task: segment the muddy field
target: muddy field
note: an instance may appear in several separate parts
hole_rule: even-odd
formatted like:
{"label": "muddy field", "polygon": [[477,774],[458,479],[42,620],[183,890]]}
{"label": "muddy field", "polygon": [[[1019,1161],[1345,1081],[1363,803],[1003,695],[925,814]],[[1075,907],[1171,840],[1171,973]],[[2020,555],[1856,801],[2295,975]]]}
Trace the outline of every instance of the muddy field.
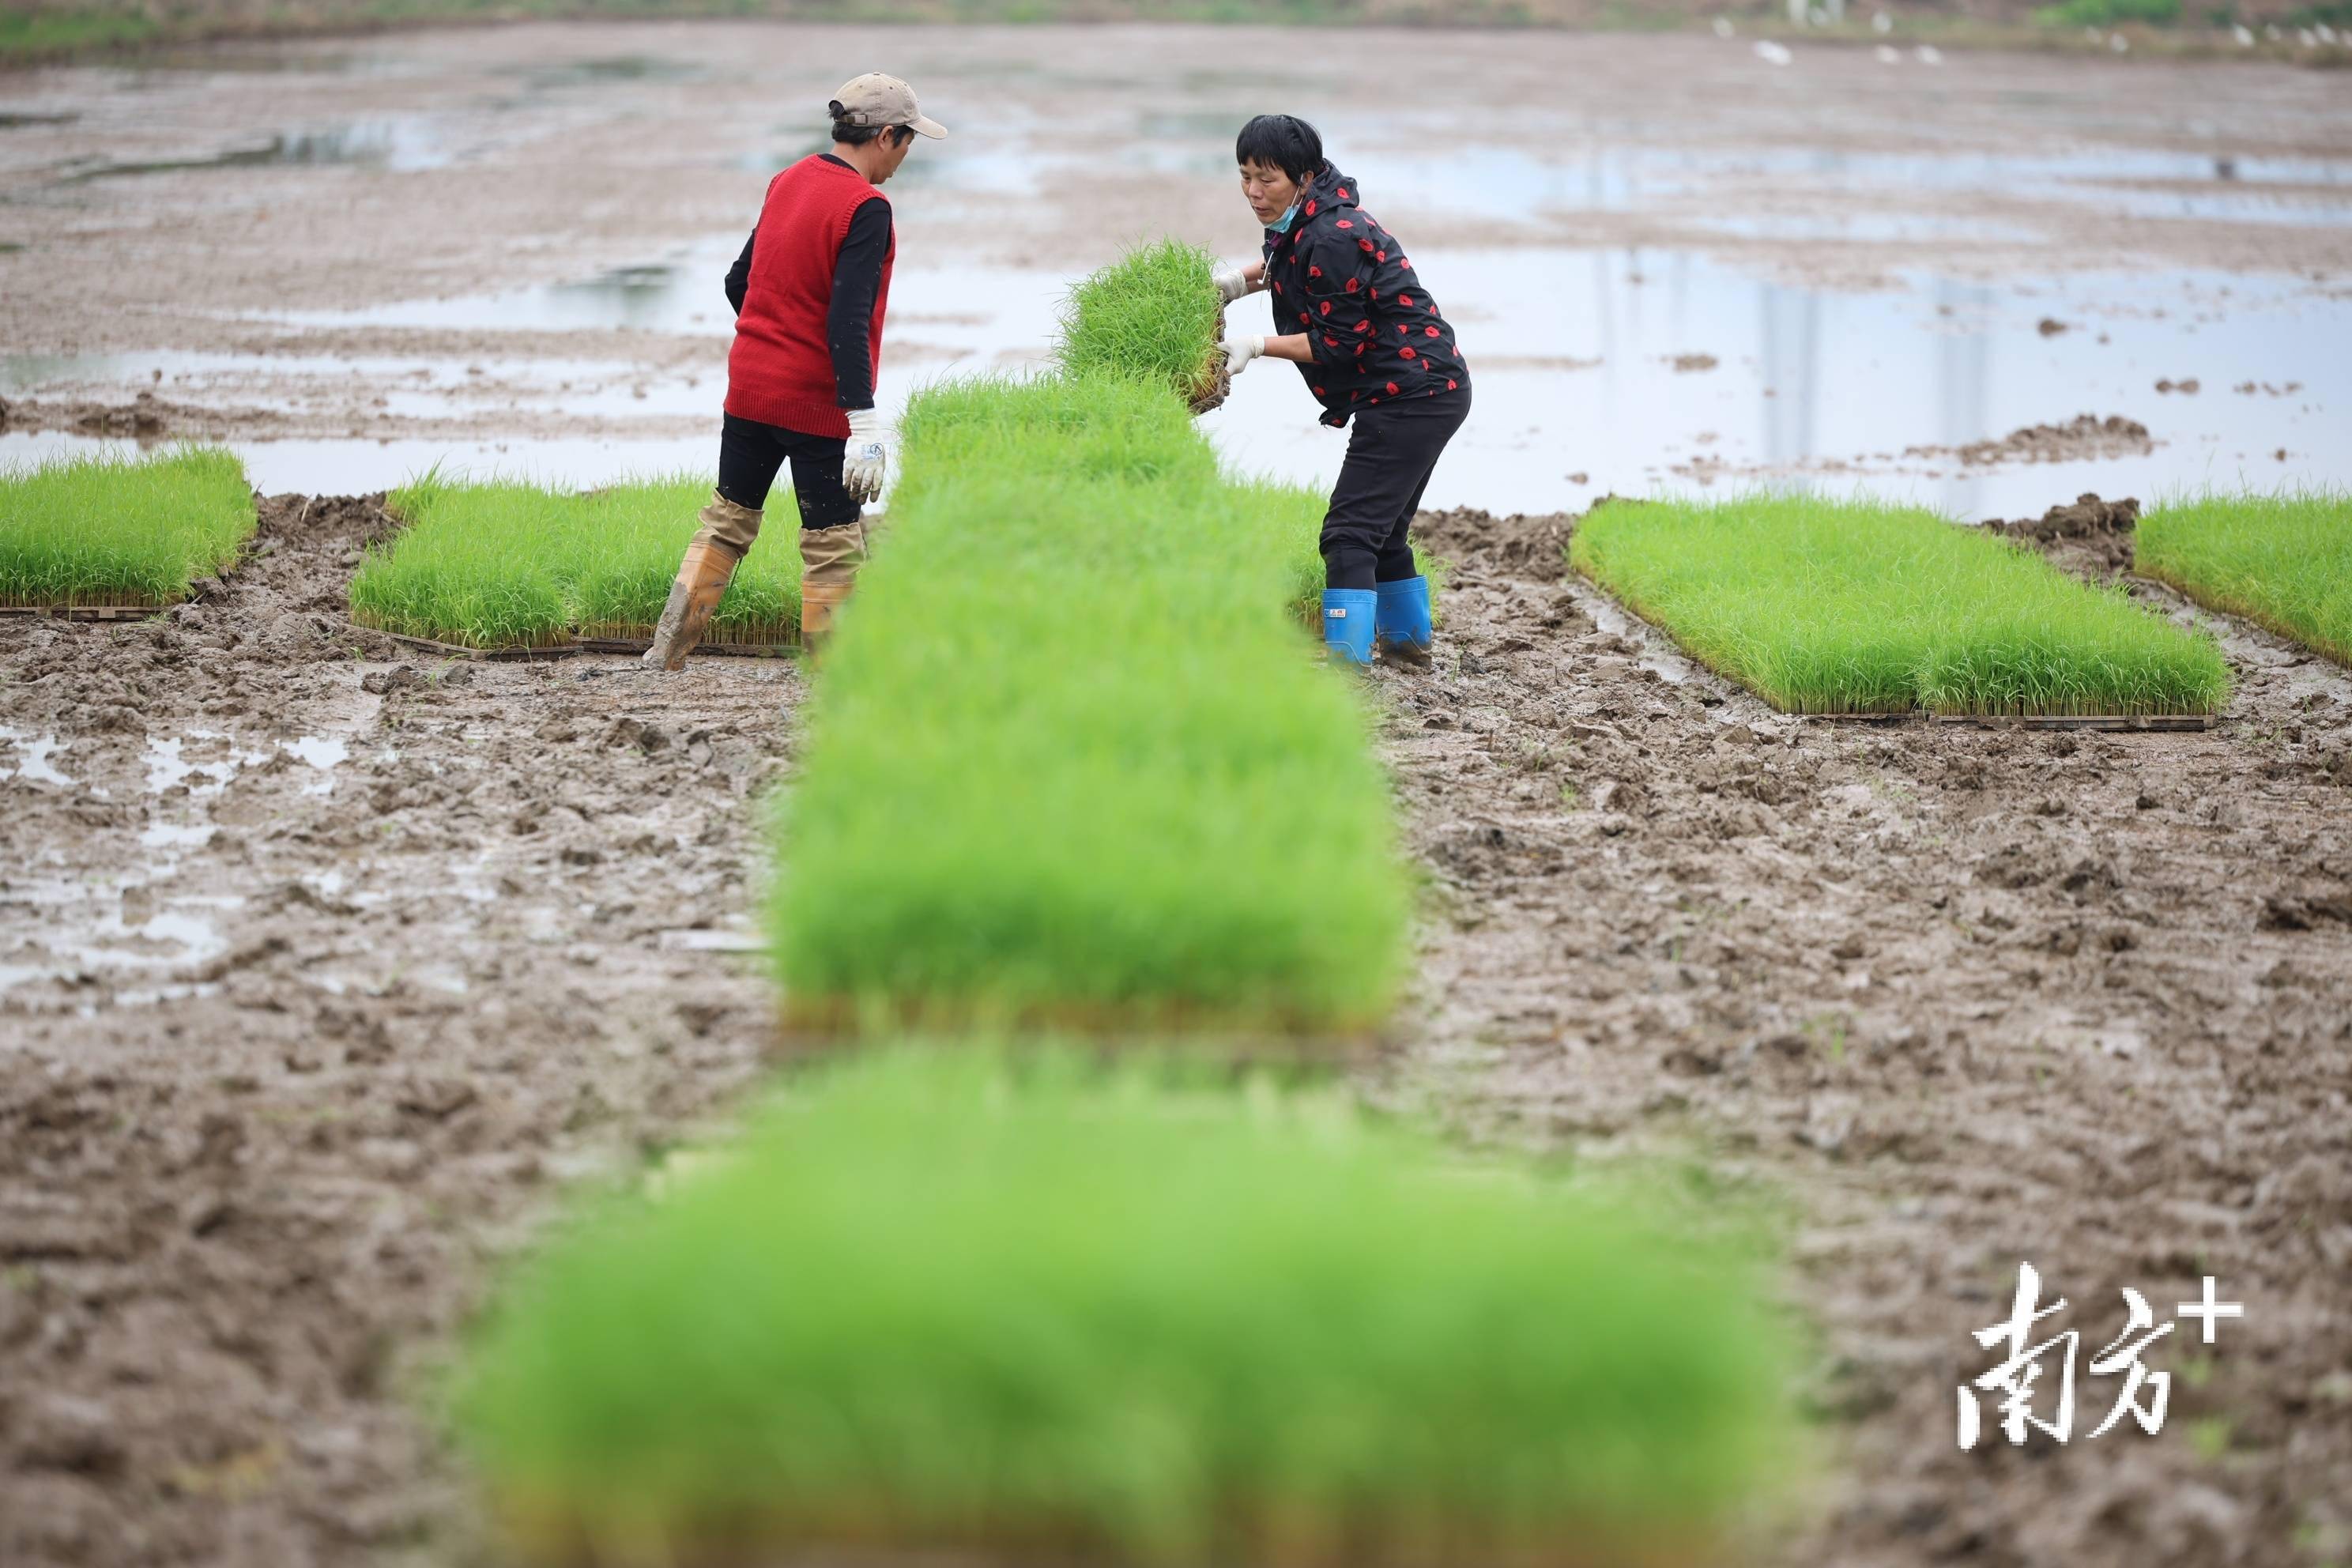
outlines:
{"label": "muddy field", "polygon": [[416,1414],[436,1349],[477,1296],[481,1260],[562,1184],[635,1170],[751,1080],[772,1026],[772,988],[746,945],[761,860],[753,798],[786,764],[802,680],[793,662],[707,660],[666,681],[627,661],[454,664],[419,660],[343,625],[343,593],[360,545],[388,524],[378,502],[279,497],[267,505],[257,562],[206,601],[130,627],[0,620],[0,724],[55,738],[46,769],[0,779],[0,1563],[293,1564],[369,1561],[415,1549],[439,1562],[467,1531],[457,1480]]}
{"label": "muddy field", "polygon": [[[1433,1095],[1467,1133],[1611,1159],[1663,1156],[1786,1216],[1791,1304],[1819,1332],[1805,1397],[1821,1417],[1829,1479],[1806,1523],[1759,1535],[1759,1563],[2275,1563],[2340,1533],[2352,1455],[2352,678],[2251,629],[2228,630],[2241,694],[2210,733],[2133,735],[1791,721],[1698,670],[1559,566],[1570,518],[1427,517],[1426,536],[1454,562],[1440,668],[1383,674],[1379,693],[1413,850],[1433,873],[1420,990],[1367,1089]],[[387,525],[375,500],[269,501],[257,561],[201,603],[131,626],[0,622],[0,716],[54,742],[6,780],[0,935],[11,1046],[0,1060],[0,1556],[12,1563],[488,1562],[463,1476],[425,1418],[431,1375],[496,1258],[525,1239],[565,1183],[612,1179],[710,1131],[757,1073],[773,1014],[752,944],[759,789],[785,775],[803,678],[793,662],[703,659],[669,682],[620,661],[421,662],[339,620],[355,548]],[[2127,1284],[2168,1305],[2212,1273],[2250,1310],[2214,1349],[2152,1357],[2180,1374],[2164,1436],[2124,1430],[2056,1452],[1956,1451],[1951,1390],[1980,1370],[1967,1334],[2000,1318],[2018,1262],[2034,1261],[2104,1343]]]}
{"label": "muddy field", "polygon": [[[1571,510],[1602,493],[1786,478],[1906,489],[1970,517],[2018,514],[2086,489],[2147,495],[2162,485],[2352,476],[2352,448],[2330,434],[2352,397],[2352,102],[2338,74],[2264,65],[1951,53],[1801,43],[1780,65],[1745,37],[1188,27],[931,29],[711,24],[527,26],[236,47],[149,66],[0,74],[0,460],[184,434],[235,442],[264,489],[341,493],[390,487],[434,462],[597,484],[625,472],[707,467],[730,322],[719,287],[775,168],[812,149],[814,110],[848,70],[887,61],[952,130],[891,184],[901,244],[880,395],[887,413],[926,377],[1035,363],[1046,350],[1062,289],[1130,239],[1165,231],[1236,255],[1258,238],[1232,184],[1230,137],[1248,114],[1276,106],[1311,116],[1415,258],[1475,360],[1484,402],[1432,504]],[[1280,373],[1244,378],[1207,428],[1236,465],[1328,483],[1340,452]],[[1458,90],[1366,96],[1366,82],[1468,82],[1512,110],[1507,132]],[[2142,426],[2144,442],[2050,440],[2084,422]]]}
{"label": "muddy field", "polygon": [[[2208,733],[2041,732],[1925,722],[1857,726],[1786,717],[1698,668],[1560,565],[1570,518],[1432,517],[1430,541],[1461,563],[1445,605],[1455,669],[1393,681],[1390,741],[1418,849],[1442,888],[1411,1055],[1443,1070],[1468,1126],[1611,1156],[1696,1146],[1712,1183],[1792,1200],[1793,1300],[1821,1329],[1810,1399],[1840,1458],[1819,1518],[1773,1559],[1792,1563],[2282,1564],[2327,1561],[2352,1539],[2352,676],[2253,628],[2224,628],[2239,692]],[[1969,1333],[2005,1320],[2020,1262],[2034,1263],[2092,1354],[2123,1329],[2123,1287],[2137,1288],[2164,1320],[2212,1273],[2248,1310],[2212,1347],[2170,1342],[2149,1361],[2177,1373],[2163,1435],[2083,1435],[2106,1416],[2116,1380],[2085,1380],[2072,1446],[1958,1451],[1954,1390],[1990,1367]],[[2167,590],[2135,583],[2135,593],[2186,618]]]}
{"label": "muddy field", "polygon": [[[1438,668],[1378,678],[1409,844],[1431,874],[1420,987],[1363,1086],[1379,1098],[1429,1095],[1465,1135],[1670,1163],[1786,1231],[1826,1477],[1801,1519],[1757,1530],[1756,1562],[1839,1568],[1951,1562],[2321,1568],[2352,1552],[2352,675],[2243,625],[2221,624],[2239,691],[2210,731],[2154,735],[1796,721],[1700,672],[1561,567],[1572,510],[1604,490],[1780,476],[1937,490],[1958,515],[2021,518],[2068,569],[2104,578],[2129,557],[2113,526],[2039,526],[2083,488],[2352,476],[2352,106],[2336,76],[2257,67],[1806,51],[1780,68],[1730,39],[1355,33],[1316,42],[1276,30],[756,28],[544,26],[242,48],[161,68],[0,74],[0,460],[75,448],[107,433],[229,438],[269,489],[375,489],[452,451],[590,482],[618,467],[707,465],[727,338],[716,286],[772,167],[807,140],[789,105],[884,55],[958,132],[935,173],[895,187],[903,252],[884,388],[1039,356],[1060,281],[1146,229],[1245,247],[1218,141],[1272,97],[1317,115],[1376,181],[1391,225],[1444,239],[1481,415],[1439,476],[1423,535],[1453,562]],[[793,660],[703,659],[667,680],[617,659],[446,664],[344,625],[344,592],[381,499],[271,498],[254,560],[187,607],[121,626],[0,617],[0,1563],[489,1563],[475,1504],[429,1420],[431,1376],[488,1276],[578,1183],[621,1179],[717,1128],[760,1073],[774,999],[756,950],[762,790],[787,778],[804,678]],[[2115,1390],[2086,1377],[2071,1446],[1957,1450],[1953,1390],[1990,1363],[1969,1335],[2003,1318],[2021,1261],[2072,1303],[2086,1358],[2116,1335],[2130,1286],[2168,1322],[2210,1273],[2247,1315],[2150,1352],[2174,1377],[2165,1431],[2087,1437]],[[1337,461],[1293,384],[1248,374],[1212,429],[1244,467]],[[1370,114],[1352,84],[1405,67],[1528,103],[1524,147],[1453,102]]]}

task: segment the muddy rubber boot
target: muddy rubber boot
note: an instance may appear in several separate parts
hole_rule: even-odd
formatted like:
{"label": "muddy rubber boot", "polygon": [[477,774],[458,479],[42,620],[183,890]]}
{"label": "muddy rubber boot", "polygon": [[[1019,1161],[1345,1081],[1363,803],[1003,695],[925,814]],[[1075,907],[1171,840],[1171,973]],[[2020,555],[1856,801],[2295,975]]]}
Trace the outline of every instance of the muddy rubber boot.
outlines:
{"label": "muddy rubber boot", "polygon": [[803,560],[801,631],[803,646],[812,653],[818,652],[833,632],[835,617],[851,595],[857,572],[867,558],[866,529],[863,520],[827,529],[801,531],[799,542]]}
{"label": "muddy rubber boot", "polygon": [[1426,578],[1419,576],[1376,584],[1375,642],[1382,658],[1417,668],[1427,668],[1432,661],[1433,623],[1429,587]]}
{"label": "muddy rubber boot", "polygon": [[757,537],[763,513],[742,507],[716,493],[698,516],[701,526],[691,540],[644,662],[672,672],[682,668],[688,654],[700,640],[741,559]]}
{"label": "muddy rubber boot", "polygon": [[1372,658],[1378,597],[1373,591],[1326,589],[1322,596],[1323,626],[1328,657],[1331,662],[1360,669],[1369,667]]}

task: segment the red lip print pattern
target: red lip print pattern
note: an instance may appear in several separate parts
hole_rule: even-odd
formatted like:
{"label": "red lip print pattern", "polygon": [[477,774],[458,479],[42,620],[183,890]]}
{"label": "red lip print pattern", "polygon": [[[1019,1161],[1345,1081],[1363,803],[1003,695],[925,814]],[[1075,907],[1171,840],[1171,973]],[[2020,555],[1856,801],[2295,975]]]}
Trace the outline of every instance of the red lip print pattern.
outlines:
{"label": "red lip print pattern", "polygon": [[1323,407],[1325,424],[1344,426],[1351,410],[1381,402],[1459,391],[1469,383],[1452,328],[1411,274],[1411,264],[1396,238],[1356,205],[1360,187],[1328,165],[1303,194],[1297,219],[1286,235],[1265,235],[1266,283],[1288,310],[1287,296],[1297,291],[1310,362],[1299,365],[1302,379]]}

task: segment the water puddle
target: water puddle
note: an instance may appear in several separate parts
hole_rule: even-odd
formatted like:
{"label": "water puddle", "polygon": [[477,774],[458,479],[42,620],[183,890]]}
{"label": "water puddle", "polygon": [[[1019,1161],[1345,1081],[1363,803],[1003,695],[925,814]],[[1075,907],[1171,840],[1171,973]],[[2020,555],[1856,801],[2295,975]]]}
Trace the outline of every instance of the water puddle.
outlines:
{"label": "water puddle", "polygon": [[[2093,274],[1995,288],[1917,274],[1895,291],[1852,292],[1796,287],[1688,253],[1527,248],[1415,254],[1416,269],[1456,322],[1473,373],[1477,411],[1432,481],[1432,502],[1529,510],[1583,505],[1594,496],[1776,483],[1905,496],[1968,517],[2034,513],[2085,489],[2141,496],[2208,484],[2352,483],[2352,445],[2340,440],[2341,409],[2352,402],[2352,305],[2287,280],[2210,273]],[[1297,375],[1271,363],[1238,378],[1227,405],[1202,421],[1234,466],[1324,485],[1338,472],[1345,438],[1306,428]],[[2037,425],[2064,426],[2084,413],[2139,422],[2155,444],[2151,451],[2041,462],[1969,462],[1959,449]],[[1238,331],[1261,329],[1255,303],[1234,313]]]}
{"label": "water puddle", "polygon": [[0,958],[0,994],[43,981],[75,986],[87,983],[147,982],[147,988],[113,997],[121,1005],[194,992],[198,984],[155,984],[162,976],[201,966],[226,952],[229,944],[221,929],[221,915],[245,903],[236,896],[158,898],[147,883],[131,883],[110,899],[111,890],[62,879],[0,883],[0,917],[16,914],[26,931]]}
{"label": "water puddle", "polygon": [[[1989,285],[1914,271],[1887,290],[1854,291],[1761,274],[1689,250],[1613,250],[1529,244],[1502,249],[1418,250],[1416,268],[1457,324],[1473,372],[1478,410],[1431,485],[1429,503],[1514,510],[1579,507],[1596,495],[1780,484],[1881,491],[1972,517],[2031,513],[2086,489],[2141,496],[2208,484],[2352,483],[2352,449],[2336,428],[2352,391],[2352,302],[2289,279],[2191,271],[2075,275]],[[591,486],[634,472],[709,470],[711,434],[673,435],[688,420],[716,426],[725,380],[714,369],[635,375],[618,359],[532,362],[381,361],[376,395],[384,409],[418,419],[561,410],[598,416],[614,434],[537,439],[396,437],[235,442],[262,489],[334,493],[395,485],[431,467]],[[538,331],[639,330],[725,339],[732,321],[719,285],[741,239],[717,236],[667,257],[575,281],[475,296],[258,318],[286,326]],[[1044,269],[907,268],[897,275],[883,393],[886,416],[930,379],[1043,363],[1070,278]],[[1346,437],[1321,428],[1296,374],[1271,361],[1239,378],[1228,405],[1202,422],[1233,467],[1322,487],[1337,474]],[[1979,445],[2087,415],[2145,426],[2149,449],[2051,447],[2033,463]],[[16,385],[106,374],[106,364],[16,359],[0,363],[0,382]],[[99,446],[84,437],[0,435],[0,461]],[[150,369],[223,386],[242,369],[151,357]],[[2284,165],[2240,171],[2235,184],[2306,179],[2322,170]],[[1265,330],[1266,306],[1252,300],[1233,312],[1236,331]],[[362,367],[321,357],[313,367],[323,383]],[[629,435],[630,422],[658,418],[671,430]]]}
{"label": "water puddle", "polygon": [[78,184],[115,178],[193,171],[282,166],[353,165],[402,173],[444,168],[453,162],[438,121],[430,116],[410,115],[346,123],[324,128],[289,130],[237,146],[187,157],[102,162],[88,166],[68,166],[58,176],[58,184]]}
{"label": "water puddle", "polygon": [[7,726],[0,726],[0,746],[13,753],[13,759],[0,754],[0,779],[21,778],[29,782],[72,787],[77,782],[55,767],[49,760],[66,747],[55,734],[32,735]]}
{"label": "water puddle", "polygon": [[[1446,152],[1452,110],[1333,118],[1320,125],[1328,144],[1353,149],[1347,167],[1367,180],[1367,205],[1385,217],[1452,213],[1533,230],[1596,212],[1699,216],[1705,226],[1778,237],[2040,237],[2029,213],[1993,223],[1969,210],[1977,200],[2047,206],[2068,223],[2088,211],[2149,219],[2321,224],[2352,223],[2352,160],[2262,158],[2093,147],[2034,155],[1880,153],[1822,148],[1750,149],[1645,147],[1580,149],[1584,137],[1565,138],[1556,149],[1499,148],[1473,160]],[[1119,157],[1150,167],[1230,170],[1233,134],[1245,115],[1201,117],[1196,133],[1122,145]],[[1809,215],[1850,208],[1847,216],[1780,220],[1706,216],[1716,205],[1750,205],[1759,197],[1801,207]]]}
{"label": "water puddle", "polygon": [[656,944],[664,950],[736,954],[756,954],[767,952],[771,945],[767,938],[747,921],[720,927],[703,929],[672,929],[659,932]]}
{"label": "water puddle", "polygon": [[702,79],[709,74],[701,66],[664,57],[630,55],[585,59],[555,65],[522,68],[516,72],[531,87],[541,89],[604,86],[619,83],[651,82],[681,82]]}

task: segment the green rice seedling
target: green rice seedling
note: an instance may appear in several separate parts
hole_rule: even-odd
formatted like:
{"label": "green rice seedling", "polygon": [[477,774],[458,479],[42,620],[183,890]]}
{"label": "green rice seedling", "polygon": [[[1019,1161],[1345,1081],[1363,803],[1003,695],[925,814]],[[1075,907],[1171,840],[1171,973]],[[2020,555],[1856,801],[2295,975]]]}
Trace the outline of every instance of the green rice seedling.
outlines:
{"label": "green rice seedling", "polygon": [[1407,889],[1360,705],[1314,660],[1282,612],[1294,563],[1265,546],[1265,516],[1245,491],[1222,483],[1205,443],[1166,390],[1129,379],[960,383],[920,395],[905,420],[907,464],[887,537],[835,639],[809,720],[803,773],[782,807],[782,862],[771,917],[790,1016],[821,1026],[912,1018],[961,1026],[1044,1018],[1094,1026],[1181,1025],[1204,1030],[1346,1035],[1370,1027],[1390,1007],[1403,968]]}
{"label": "green rice seedling", "polygon": [[[1279,561],[1283,578],[1282,602],[1299,622],[1320,636],[1325,569],[1319,548],[1320,529],[1329,503],[1327,496],[1316,489],[1267,478],[1229,480],[1238,504],[1255,531],[1252,551]],[[1445,566],[1416,543],[1413,551],[1419,571],[1430,583],[1433,617],[1443,625],[1442,593]]]}
{"label": "green rice seedling", "polygon": [[184,445],[147,457],[99,454],[0,471],[0,605],[55,608],[83,606],[161,606],[184,600],[194,579],[228,570],[257,525],[253,494],[239,460],[226,449]]}
{"label": "green rice seedling", "polygon": [[1463,1156],[1416,1129],[1371,1118],[1339,1093],[1211,1083],[1155,1063],[1112,1068],[1033,1042],[1014,1058],[984,1047],[885,1048],[794,1082],[732,1150],[649,1198],[619,1199],[567,1235],[517,1283],[472,1349],[455,1401],[462,1433],[525,1562],[747,1563],[848,1550],[1067,1562],[1342,1568],[1474,1563],[1594,1567],[1705,1561],[1731,1520],[1793,1479],[1790,1336],[1760,1297],[1747,1241],[1675,1235],[1633,1191],[1574,1185],[1517,1160]]}
{"label": "green rice seedling", "polygon": [[[578,635],[625,639],[650,637],[711,486],[707,479],[688,476],[626,482],[583,494],[565,494],[518,480],[457,481],[434,472],[394,493],[389,503],[409,526],[369,552],[351,587],[353,619],[389,632],[480,648],[556,647]],[[713,617],[707,642],[775,644],[797,639],[800,567],[789,498],[778,494],[770,508],[786,525],[765,527]]]}
{"label": "green rice seedling", "polygon": [[2118,592],[2098,590],[2063,574],[2030,551],[1917,508],[1801,495],[1759,494],[1710,504],[1684,500],[1605,506],[1586,518],[1570,539],[1570,563],[1710,667],[1751,687],[1781,710],[1801,712],[1889,712],[1920,708],[1948,714],[2150,714],[2212,712],[2227,699],[2228,669],[2214,643],[2141,610]]}
{"label": "green rice seedling", "polygon": [[2270,494],[2210,492],[2168,500],[2139,521],[2135,545],[2135,570],[2173,586],[2210,607],[2244,616],[2345,663],[2352,664],[2352,491],[2315,489]]}
{"label": "green rice seedling", "polygon": [[1170,238],[1132,248],[1118,261],[1090,275],[1074,289],[1064,310],[1058,362],[1066,375],[1081,379],[1100,375],[1146,378],[1171,387],[1189,402],[1201,405],[1217,396],[1224,374],[1218,346],[1223,310],[1212,279],[1214,259],[1204,250]]}

